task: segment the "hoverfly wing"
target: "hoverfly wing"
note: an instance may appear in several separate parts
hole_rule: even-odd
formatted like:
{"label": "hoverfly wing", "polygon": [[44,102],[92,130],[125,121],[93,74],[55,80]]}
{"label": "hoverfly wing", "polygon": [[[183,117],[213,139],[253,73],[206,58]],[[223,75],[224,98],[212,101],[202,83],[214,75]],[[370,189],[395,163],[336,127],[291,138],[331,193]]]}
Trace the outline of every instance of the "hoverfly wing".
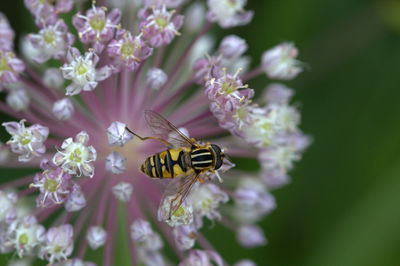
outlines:
{"label": "hoverfly wing", "polygon": [[151,129],[154,135],[160,138],[164,139],[173,145],[173,146],[178,147],[192,146],[193,142],[171,123],[161,115],[153,111],[149,110],[144,110],[144,117],[147,123]]}
{"label": "hoverfly wing", "polygon": [[194,173],[188,176],[180,178],[175,178],[169,182],[165,190],[161,199],[158,213],[158,217],[159,221],[166,221],[170,219],[172,215],[176,212],[186,199],[195,185],[197,180],[199,176],[199,173]]}

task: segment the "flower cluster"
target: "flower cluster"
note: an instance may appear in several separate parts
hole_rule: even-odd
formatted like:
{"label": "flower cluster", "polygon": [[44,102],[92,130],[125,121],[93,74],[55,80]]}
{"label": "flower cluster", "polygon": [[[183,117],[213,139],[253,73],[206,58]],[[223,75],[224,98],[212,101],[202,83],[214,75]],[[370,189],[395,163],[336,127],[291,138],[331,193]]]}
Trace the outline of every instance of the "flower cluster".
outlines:
{"label": "flower cluster", "polygon": [[[249,248],[265,245],[267,240],[258,222],[276,208],[276,201],[270,191],[289,182],[289,172],[310,143],[310,138],[300,131],[300,113],[292,102],[293,90],[280,83],[271,83],[260,97],[246,82],[264,72],[269,79],[291,80],[301,72],[303,66],[297,59],[298,52],[293,43],[283,43],[265,52],[258,67],[250,69],[246,40],[235,35],[226,36],[215,51],[211,51],[210,30],[213,26],[227,28],[249,24],[254,11],[246,11],[246,0],[208,0],[204,3],[179,0],[105,1],[110,7],[101,6],[93,2],[87,11],[82,1],[64,0],[49,1],[37,0],[23,0],[32,15],[38,29],[23,38],[20,58],[14,50],[14,33],[5,15],[0,12],[0,90],[7,96],[0,103],[0,110],[17,120],[1,124],[11,137],[6,144],[0,143],[0,165],[10,167],[42,168],[39,172],[0,185],[0,252],[17,254],[10,264],[31,263],[35,260],[44,260],[55,265],[96,265],[85,260],[87,248],[97,251],[104,246],[104,259],[101,265],[114,265],[115,252],[120,220],[126,218],[128,242],[132,264],[151,265],[255,265],[252,261],[245,259],[236,263],[224,258],[208,242],[203,234],[210,229],[209,224],[219,223],[234,231],[239,245]],[[203,173],[196,179],[180,175],[169,181],[148,178],[139,169],[147,157],[163,150],[152,140],[143,141],[139,136],[150,136],[143,113],[148,108],[167,117],[186,137],[210,140],[231,158],[249,157],[259,161],[261,170],[257,173],[240,171],[225,157],[218,170]],[[179,135],[169,131],[161,142],[179,146]],[[173,261],[165,256],[164,245],[172,246],[178,256]],[[64,12],[72,19],[71,23],[60,18]],[[68,25],[73,25],[78,35],[74,35]],[[128,128],[137,133],[136,138]],[[193,167],[185,161],[186,168]],[[182,187],[189,189],[178,193]]]}

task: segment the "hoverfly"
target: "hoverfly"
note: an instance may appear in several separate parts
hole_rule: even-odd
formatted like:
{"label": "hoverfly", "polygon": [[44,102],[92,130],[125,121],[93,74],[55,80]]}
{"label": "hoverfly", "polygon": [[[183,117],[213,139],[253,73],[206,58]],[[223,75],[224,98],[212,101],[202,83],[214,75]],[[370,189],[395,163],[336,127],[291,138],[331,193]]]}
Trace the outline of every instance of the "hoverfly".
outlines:
{"label": "hoverfly", "polygon": [[222,149],[218,145],[207,143],[203,145],[199,143],[193,138],[190,139],[186,136],[170,122],[159,114],[151,110],[147,110],[143,112],[145,120],[155,136],[153,137],[141,137],[128,128],[126,130],[143,141],[150,139],[156,140],[167,146],[166,150],[155,154],[147,158],[140,167],[140,171],[151,178],[156,178],[160,179],[167,178],[173,179],[168,185],[161,200],[161,205],[167,196],[174,196],[170,202],[169,215],[165,218],[170,219],[172,215],[177,211],[197,181],[202,183],[208,173],[215,173],[220,182],[222,182],[221,178],[216,170],[222,166],[225,155]]}

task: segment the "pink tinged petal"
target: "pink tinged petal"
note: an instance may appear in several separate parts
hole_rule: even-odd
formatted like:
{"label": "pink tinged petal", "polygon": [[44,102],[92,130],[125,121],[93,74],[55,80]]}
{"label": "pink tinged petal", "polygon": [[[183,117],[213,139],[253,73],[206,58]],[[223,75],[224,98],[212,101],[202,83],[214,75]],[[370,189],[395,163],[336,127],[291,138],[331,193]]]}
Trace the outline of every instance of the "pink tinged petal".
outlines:
{"label": "pink tinged petal", "polygon": [[31,130],[32,130],[33,135],[37,138],[43,140],[47,139],[47,138],[49,134],[49,128],[47,127],[45,127],[39,124],[35,124],[28,128]]}
{"label": "pink tinged petal", "polygon": [[10,66],[14,71],[19,73],[25,70],[25,65],[23,61],[19,59],[14,57],[15,58],[10,58],[8,59],[8,63]]}
{"label": "pink tinged petal", "polygon": [[66,58],[68,63],[70,63],[74,61],[77,57],[81,56],[81,55],[78,49],[74,47],[70,47],[67,52],[67,56]]}
{"label": "pink tinged petal", "polygon": [[86,20],[79,16],[82,14],[78,13],[77,14],[73,16],[72,21],[72,22],[74,26],[77,30],[79,32],[85,31],[84,30],[86,24]]}
{"label": "pink tinged petal", "polygon": [[71,83],[66,89],[66,95],[71,96],[79,94],[82,91],[82,87],[74,83]]}
{"label": "pink tinged petal", "polygon": [[74,1],[72,0],[58,0],[56,3],[56,9],[58,13],[66,13],[72,10],[72,9],[74,5]]}
{"label": "pink tinged petal", "polygon": [[89,141],[89,136],[86,131],[82,131],[78,133],[75,138],[75,141],[81,143],[79,144],[87,145]]}
{"label": "pink tinged petal", "polygon": [[117,199],[123,202],[128,202],[130,199],[133,191],[133,187],[130,183],[122,182],[121,182],[116,185],[112,187],[112,192]]}
{"label": "pink tinged petal", "polygon": [[115,121],[111,123],[112,124],[108,127],[107,132],[108,142],[110,146],[117,146],[117,145],[121,147],[125,145],[126,142],[130,141],[133,137],[133,135],[129,133],[126,129],[126,125],[125,124],[118,121]]}
{"label": "pink tinged petal", "polygon": [[107,237],[107,233],[106,232],[102,227],[98,226],[91,226],[88,230],[86,236],[86,238],[90,247],[94,250],[104,245],[106,241]]}
{"label": "pink tinged petal", "polygon": [[121,16],[122,14],[120,9],[114,8],[116,9],[114,9],[107,15],[107,19],[109,19],[112,24],[116,25],[120,22]]}
{"label": "pink tinged petal", "polygon": [[78,211],[82,209],[86,206],[86,200],[83,193],[78,185],[76,185],[73,190],[68,197],[68,198],[65,204],[65,209],[69,212],[74,212]]}
{"label": "pink tinged petal", "polygon": [[4,126],[6,130],[9,134],[14,135],[18,133],[21,126],[20,123],[16,122],[5,122],[1,124],[3,125],[1,126]]}
{"label": "pink tinged petal", "polygon": [[285,104],[289,103],[289,102],[294,94],[294,91],[286,86],[286,85],[279,83],[273,83],[268,86],[264,92],[263,97],[267,103]]}
{"label": "pink tinged petal", "polygon": [[12,83],[16,83],[18,80],[18,75],[10,71],[6,71],[2,73],[1,77],[3,82]]}
{"label": "pink tinged petal", "polygon": [[102,81],[108,78],[112,73],[112,69],[108,66],[105,66],[101,68],[96,70],[96,75],[95,80],[98,81]]}
{"label": "pink tinged petal", "polygon": [[267,243],[267,239],[266,239],[262,230],[260,227],[253,225],[244,225],[239,228],[237,232],[237,237],[238,241],[242,246],[250,248],[266,245]]}
{"label": "pink tinged petal", "polygon": [[125,172],[126,168],[126,158],[122,155],[117,152],[113,152],[107,156],[105,160],[105,166],[106,170],[114,174],[121,174]]}
{"label": "pink tinged petal", "polygon": [[191,250],[188,257],[182,261],[179,265],[180,266],[190,266],[195,265],[204,266],[215,265],[211,263],[213,262],[218,266],[223,266],[224,264],[222,259],[219,254],[213,251],[208,250],[202,251],[204,250]]}
{"label": "pink tinged petal", "polygon": [[81,166],[82,175],[83,174],[85,176],[90,176],[88,177],[93,178],[95,169],[94,165],[90,163],[86,163]]}

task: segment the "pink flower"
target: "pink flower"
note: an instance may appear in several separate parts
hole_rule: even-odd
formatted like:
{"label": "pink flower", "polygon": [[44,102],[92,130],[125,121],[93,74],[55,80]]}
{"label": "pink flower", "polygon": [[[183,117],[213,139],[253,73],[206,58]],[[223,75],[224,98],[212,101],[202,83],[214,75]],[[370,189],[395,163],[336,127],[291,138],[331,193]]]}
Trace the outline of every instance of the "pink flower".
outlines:
{"label": "pink flower", "polygon": [[108,42],[113,38],[115,29],[118,28],[118,24],[120,20],[121,16],[121,11],[118,9],[113,9],[110,13],[106,15],[106,8],[102,7],[97,7],[93,4],[92,8],[87,11],[85,16],[78,13],[73,18],[73,23],[79,34],[80,39],[83,43],[88,44],[92,44],[96,52],[100,53]]}
{"label": "pink flower", "polygon": [[130,32],[122,29],[117,31],[116,38],[112,40],[108,46],[107,51],[110,56],[114,58],[114,65],[117,70],[122,70],[120,69],[125,68],[131,71],[135,71],[141,63],[143,61],[149,57],[152,53],[153,49],[149,47],[143,40],[141,35],[133,37]]}
{"label": "pink flower", "polygon": [[183,23],[183,15],[174,15],[174,11],[167,11],[166,6],[162,5],[161,7],[153,7],[150,12],[143,14],[142,22],[140,23],[140,27],[143,33],[143,38],[149,41],[149,44],[153,47],[158,47],[163,45],[167,45],[174,39],[175,35],[181,35],[178,31],[181,27]]}

